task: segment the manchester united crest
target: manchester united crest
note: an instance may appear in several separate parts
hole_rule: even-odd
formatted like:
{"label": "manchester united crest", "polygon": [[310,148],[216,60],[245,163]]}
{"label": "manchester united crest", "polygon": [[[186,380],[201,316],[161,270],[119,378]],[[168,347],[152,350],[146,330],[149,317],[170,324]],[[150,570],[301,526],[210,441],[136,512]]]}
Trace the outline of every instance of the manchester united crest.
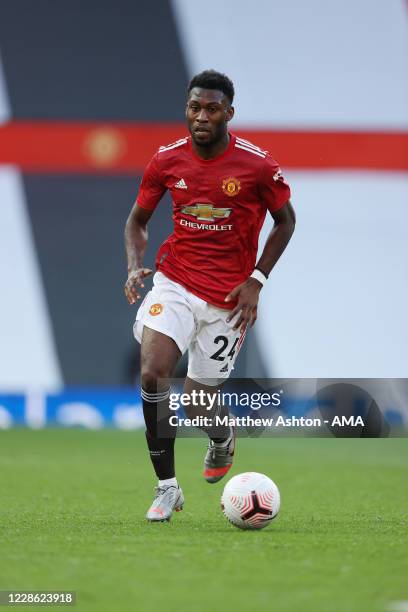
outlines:
{"label": "manchester united crest", "polygon": [[159,303],[154,303],[150,308],[149,312],[151,316],[155,316],[160,315],[163,310],[163,305]]}
{"label": "manchester united crest", "polygon": [[222,189],[225,194],[231,197],[236,196],[239,192],[241,188],[240,181],[233,177],[229,177],[225,179],[224,178],[222,185]]}

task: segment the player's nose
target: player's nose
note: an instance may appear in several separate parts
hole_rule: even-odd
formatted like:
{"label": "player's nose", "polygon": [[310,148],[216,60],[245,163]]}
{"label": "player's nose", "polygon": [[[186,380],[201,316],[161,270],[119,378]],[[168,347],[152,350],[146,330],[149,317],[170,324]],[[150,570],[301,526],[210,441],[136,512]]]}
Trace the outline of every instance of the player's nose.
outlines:
{"label": "player's nose", "polygon": [[200,122],[208,122],[208,117],[207,113],[205,109],[201,109],[197,117],[197,121]]}

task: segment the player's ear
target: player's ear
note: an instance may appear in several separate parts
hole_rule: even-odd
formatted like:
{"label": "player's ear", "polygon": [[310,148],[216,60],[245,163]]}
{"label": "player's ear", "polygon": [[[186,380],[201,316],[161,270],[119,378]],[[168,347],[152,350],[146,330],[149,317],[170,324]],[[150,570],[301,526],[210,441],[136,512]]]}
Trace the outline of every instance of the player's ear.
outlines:
{"label": "player's ear", "polygon": [[233,118],[234,114],[234,107],[232,106],[230,106],[227,108],[226,117],[227,122],[228,122]]}

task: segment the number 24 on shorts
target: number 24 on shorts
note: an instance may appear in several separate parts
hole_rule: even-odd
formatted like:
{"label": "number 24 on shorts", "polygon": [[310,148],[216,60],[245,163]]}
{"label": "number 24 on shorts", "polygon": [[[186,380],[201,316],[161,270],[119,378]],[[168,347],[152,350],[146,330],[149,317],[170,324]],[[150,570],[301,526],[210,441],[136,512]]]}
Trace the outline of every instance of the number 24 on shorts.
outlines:
{"label": "number 24 on shorts", "polygon": [[214,340],[215,345],[221,344],[221,347],[209,358],[219,361],[223,361],[227,358],[232,359],[237,349],[238,342],[243,340],[243,335],[235,339],[235,340],[230,350],[227,355],[224,354],[228,346],[228,338],[222,335],[218,335]]}

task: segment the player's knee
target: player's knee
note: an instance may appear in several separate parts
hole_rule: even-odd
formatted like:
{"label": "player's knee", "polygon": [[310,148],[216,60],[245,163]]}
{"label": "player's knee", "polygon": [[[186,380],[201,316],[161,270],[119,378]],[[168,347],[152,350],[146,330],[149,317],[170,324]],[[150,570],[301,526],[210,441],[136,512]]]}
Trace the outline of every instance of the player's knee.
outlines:
{"label": "player's knee", "polygon": [[170,373],[166,367],[159,364],[147,364],[142,367],[141,378],[141,382],[142,388],[146,391],[150,393],[154,393],[168,388],[168,380],[170,376]]}

